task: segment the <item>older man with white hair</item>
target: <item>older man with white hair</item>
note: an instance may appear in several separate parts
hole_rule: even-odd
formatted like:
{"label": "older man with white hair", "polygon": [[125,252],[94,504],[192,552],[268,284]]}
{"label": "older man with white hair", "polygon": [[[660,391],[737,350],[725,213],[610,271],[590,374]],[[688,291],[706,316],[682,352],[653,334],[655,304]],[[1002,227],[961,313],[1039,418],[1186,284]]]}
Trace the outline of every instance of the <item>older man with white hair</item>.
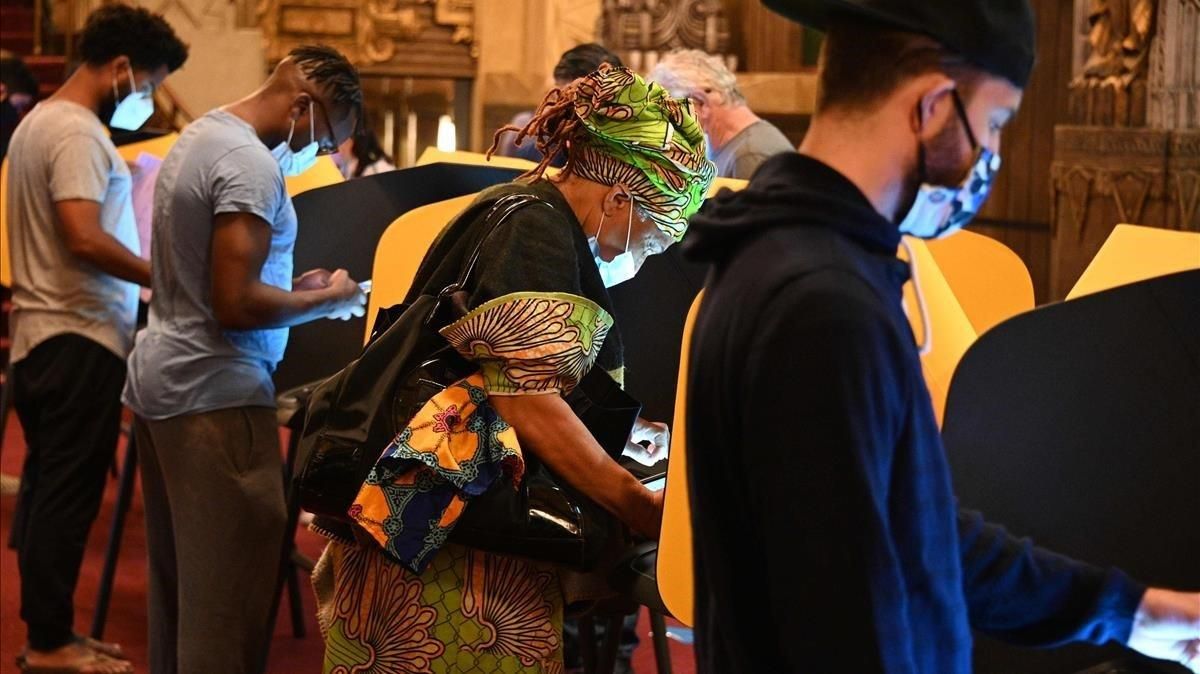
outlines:
{"label": "older man with white hair", "polygon": [[695,114],[707,137],[711,156],[721,177],[749,179],[762,162],[774,155],[796,149],[778,128],[758,116],[748,107],[734,75],[719,57],[697,50],[678,50],[665,55],[649,74],[649,79],[659,83],[675,97],[691,99]]}

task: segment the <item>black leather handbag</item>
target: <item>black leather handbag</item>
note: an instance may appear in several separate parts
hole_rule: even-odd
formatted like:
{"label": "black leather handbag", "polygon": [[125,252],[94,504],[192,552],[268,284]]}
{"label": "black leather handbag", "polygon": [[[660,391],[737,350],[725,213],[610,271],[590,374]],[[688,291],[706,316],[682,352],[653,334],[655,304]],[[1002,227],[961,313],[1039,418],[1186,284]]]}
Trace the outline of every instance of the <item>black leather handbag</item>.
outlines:
{"label": "black leather handbag", "polygon": [[[466,313],[467,286],[487,238],[516,210],[542,201],[530,195],[512,195],[500,198],[489,210],[485,230],[457,281],[437,295],[420,295],[414,302],[381,311],[363,355],[312,391],[299,446],[293,484],[301,506],[325,521],[353,524],[347,512],[382,451],[435,393],[476,371],[476,366],[459,355],[437,331]],[[517,489],[501,481],[468,503],[449,540],[485,551],[521,556],[584,570],[592,568],[621,528],[606,511],[559,479],[533,456],[526,452],[526,474]],[[610,455],[620,456],[641,406],[619,388],[608,375],[594,368],[566,400]]]}

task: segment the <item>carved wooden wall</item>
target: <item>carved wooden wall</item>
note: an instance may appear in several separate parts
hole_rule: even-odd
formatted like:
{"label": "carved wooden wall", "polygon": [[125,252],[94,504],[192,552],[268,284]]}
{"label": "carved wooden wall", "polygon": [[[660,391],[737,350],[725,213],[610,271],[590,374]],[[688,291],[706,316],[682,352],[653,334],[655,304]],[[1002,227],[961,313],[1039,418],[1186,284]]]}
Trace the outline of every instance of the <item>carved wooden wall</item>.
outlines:
{"label": "carved wooden wall", "polygon": [[661,55],[675,49],[699,49],[708,53],[723,56],[731,69],[737,70],[737,58],[730,50],[730,23],[723,0],[604,0],[600,31],[602,42],[618,53],[630,68],[642,72],[651,70]]}
{"label": "carved wooden wall", "polygon": [[1050,184],[1052,192],[1050,298],[1064,298],[1117,223],[1129,223],[1173,229],[1200,230],[1200,88],[1200,0],[1088,0],[1088,54],[1080,73],[1070,84],[1070,117],[1077,125],[1057,127]]}
{"label": "carved wooden wall", "polygon": [[317,42],[327,44],[343,51],[363,72],[393,76],[471,78],[475,77],[474,0],[263,0],[258,9],[269,61],[279,61],[296,45]]}

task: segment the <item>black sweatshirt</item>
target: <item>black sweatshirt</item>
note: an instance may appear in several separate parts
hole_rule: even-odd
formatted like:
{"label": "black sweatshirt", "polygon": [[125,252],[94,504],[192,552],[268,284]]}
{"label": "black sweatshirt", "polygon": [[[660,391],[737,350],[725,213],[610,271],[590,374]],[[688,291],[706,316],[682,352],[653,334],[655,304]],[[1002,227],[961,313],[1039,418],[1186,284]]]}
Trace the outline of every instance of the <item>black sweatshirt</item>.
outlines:
{"label": "black sweatshirt", "polygon": [[895,256],[901,236],[852,183],[828,166],[802,155],[787,152],[764,163],[745,191],[719,197],[694,219],[684,249],[689,256],[714,265],[692,345],[687,434],[696,568],[697,646],[701,673],[823,672],[957,674],[971,671],[971,627],[1027,646],[1127,640],[1144,589],[1116,570],[1097,569],[1033,547],[957,506],[939,433],[900,294],[909,268]]}

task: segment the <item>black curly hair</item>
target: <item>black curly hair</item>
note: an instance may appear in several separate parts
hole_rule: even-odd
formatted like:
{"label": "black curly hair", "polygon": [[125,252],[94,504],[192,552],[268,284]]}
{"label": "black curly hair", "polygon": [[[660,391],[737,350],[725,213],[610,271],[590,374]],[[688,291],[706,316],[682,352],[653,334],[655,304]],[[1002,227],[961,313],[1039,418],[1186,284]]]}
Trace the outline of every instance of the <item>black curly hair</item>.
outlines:
{"label": "black curly hair", "polygon": [[607,63],[613,66],[621,67],[625,66],[617,54],[597,43],[586,43],[577,46],[563,53],[553,71],[553,76],[556,82],[566,83],[587,75],[593,72],[603,63]]}
{"label": "black curly hair", "polygon": [[325,92],[334,105],[345,108],[355,115],[356,127],[361,124],[363,117],[363,97],[358,70],[336,49],[323,45],[303,45],[290,51],[289,55],[308,79],[313,82]]}
{"label": "black curly hair", "polygon": [[169,71],[175,71],[187,60],[188,46],[182,42],[162,16],[142,8],[121,4],[112,4],[100,7],[89,15],[81,36],[79,49],[83,61],[92,66],[102,65],[122,55],[127,56],[135,69],[153,71],[165,65]]}

